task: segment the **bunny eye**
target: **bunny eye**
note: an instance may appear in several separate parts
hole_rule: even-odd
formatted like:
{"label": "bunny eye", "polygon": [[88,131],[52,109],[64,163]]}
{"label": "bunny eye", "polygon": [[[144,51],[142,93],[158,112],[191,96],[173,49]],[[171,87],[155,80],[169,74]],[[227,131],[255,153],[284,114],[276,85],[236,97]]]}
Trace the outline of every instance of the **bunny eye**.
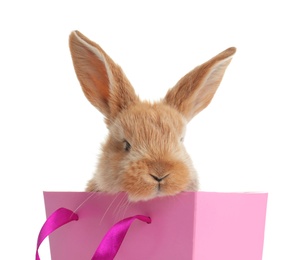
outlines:
{"label": "bunny eye", "polygon": [[184,137],[181,137],[180,140],[180,142],[183,142],[184,141]]}
{"label": "bunny eye", "polygon": [[124,140],[124,147],[125,151],[129,152],[131,148],[131,147],[130,143],[126,140]]}

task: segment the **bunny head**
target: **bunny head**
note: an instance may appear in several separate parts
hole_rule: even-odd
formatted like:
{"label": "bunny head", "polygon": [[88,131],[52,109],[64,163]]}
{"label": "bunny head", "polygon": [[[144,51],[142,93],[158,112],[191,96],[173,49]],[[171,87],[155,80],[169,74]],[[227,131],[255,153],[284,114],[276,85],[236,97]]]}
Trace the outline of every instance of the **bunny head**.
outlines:
{"label": "bunny head", "polygon": [[196,191],[198,187],[198,178],[191,160],[184,147],[183,140],[187,123],[210,103],[236,50],[235,48],[229,48],[205,63],[197,67],[183,77],[174,87],[170,89],[162,100],[154,103],[141,101],[120,67],[95,43],[77,31],[72,31],[69,40],[71,53],[75,71],[87,99],[104,115],[106,124],[109,131],[108,137],[102,147],[102,152],[98,162],[97,170],[87,186],[86,191],[99,191],[113,193],[126,192],[130,201],[147,200],[157,196],[174,195],[183,191]]}

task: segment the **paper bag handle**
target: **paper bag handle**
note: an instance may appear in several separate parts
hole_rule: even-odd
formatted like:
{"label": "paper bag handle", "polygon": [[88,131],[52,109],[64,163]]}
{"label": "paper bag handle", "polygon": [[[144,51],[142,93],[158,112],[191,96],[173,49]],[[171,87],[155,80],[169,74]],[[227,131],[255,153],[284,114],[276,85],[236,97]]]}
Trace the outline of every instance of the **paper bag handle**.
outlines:
{"label": "paper bag handle", "polygon": [[68,209],[64,208],[59,208],[54,212],[50,215],[42,227],[38,236],[36,252],[36,260],[40,260],[40,258],[38,252],[39,247],[43,240],[54,231],[60,227],[72,221],[77,220],[78,220],[78,215],[72,211]]}
{"label": "paper bag handle", "polygon": [[[151,218],[146,216],[140,215],[135,216],[126,218],[118,222],[112,226],[103,238],[98,247],[91,260],[113,260],[117,253],[128,230],[133,221],[137,219],[150,224],[151,222]],[[36,260],[40,260],[38,252],[40,245],[47,236],[57,229],[66,224],[70,222],[78,219],[78,215],[72,211],[68,209],[64,208],[60,208],[52,213],[47,219],[40,231],[37,242],[36,255]]]}
{"label": "paper bag handle", "polygon": [[133,221],[137,219],[147,223],[150,224],[151,222],[151,218],[146,216],[141,215],[137,215],[132,217],[126,218],[118,222],[109,229],[109,230],[103,238],[96,251],[92,258],[92,260],[113,260],[117,253],[126,234],[129,228]]}

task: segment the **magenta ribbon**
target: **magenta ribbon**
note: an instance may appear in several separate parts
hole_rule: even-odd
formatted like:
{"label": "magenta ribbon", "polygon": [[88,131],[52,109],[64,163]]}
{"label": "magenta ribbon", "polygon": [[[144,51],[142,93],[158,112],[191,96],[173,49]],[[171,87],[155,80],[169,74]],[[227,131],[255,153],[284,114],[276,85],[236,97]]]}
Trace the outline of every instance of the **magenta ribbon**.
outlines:
{"label": "magenta ribbon", "polygon": [[92,260],[113,260],[116,255],[127,232],[129,228],[133,221],[137,219],[147,223],[150,224],[151,222],[151,218],[146,216],[140,215],[135,215],[137,216],[130,217],[122,220],[115,224],[107,233],[102,240],[93,257],[92,256]]}
{"label": "magenta ribbon", "polygon": [[[129,228],[133,221],[137,219],[150,224],[151,222],[151,218],[146,216],[140,215],[135,216],[131,217],[121,220],[111,227],[102,240],[92,258],[92,260],[113,260],[117,253],[127,233]],[[60,208],[51,214],[44,224],[39,234],[37,243],[36,256],[36,260],[40,260],[39,256],[38,251],[40,245],[47,236],[60,227],[74,220],[78,220],[78,215],[72,211],[68,209],[64,208]]]}
{"label": "magenta ribbon", "polygon": [[36,256],[36,260],[40,260],[40,258],[38,252],[39,247],[43,240],[55,230],[64,225],[72,221],[77,220],[78,220],[78,215],[70,210],[65,208],[59,208],[49,216],[49,217],[44,224],[40,231],[37,242]]}

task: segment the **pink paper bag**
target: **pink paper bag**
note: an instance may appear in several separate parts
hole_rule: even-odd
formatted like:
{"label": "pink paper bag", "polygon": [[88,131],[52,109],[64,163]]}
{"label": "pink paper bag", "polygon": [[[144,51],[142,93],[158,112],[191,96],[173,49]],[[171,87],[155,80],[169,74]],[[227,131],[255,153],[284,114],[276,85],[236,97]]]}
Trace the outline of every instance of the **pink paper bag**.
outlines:
{"label": "pink paper bag", "polygon": [[136,215],[143,215],[151,217],[152,223],[148,224],[136,221],[130,228],[115,258],[119,260],[195,260],[262,260],[267,198],[267,193],[227,193],[205,192],[187,192],[171,197],[158,198],[145,202],[129,203],[125,194],[109,195],[102,193],[70,192],[44,192],[46,211],[47,216],[51,215],[54,211],[61,207],[67,208],[77,213],[80,220],[71,222],[52,233],[49,238],[52,260],[90,260],[103,237],[115,223],[125,218]]}

